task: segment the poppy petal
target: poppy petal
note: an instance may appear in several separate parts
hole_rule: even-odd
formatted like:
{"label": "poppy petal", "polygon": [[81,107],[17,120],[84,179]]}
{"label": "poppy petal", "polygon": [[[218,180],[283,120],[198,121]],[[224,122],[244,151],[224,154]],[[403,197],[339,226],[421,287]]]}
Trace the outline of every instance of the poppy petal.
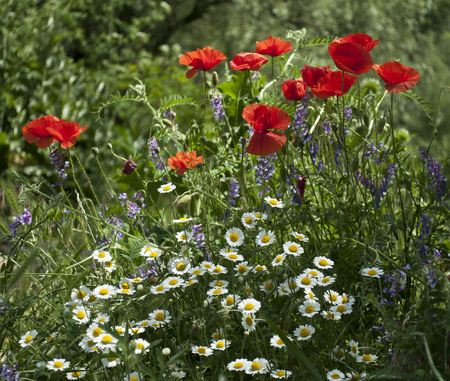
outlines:
{"label": "poppy petal", "polygon": [[276,152],[282,148],[286,141],[286,136],[278,132],[274,131],[269,131],[271,132],[254,133],[252,137],[246,150],[246,152],[252,154],[262,156],[268,155]]}
{"label": "poppy petal", "polygon": [[328,51],[336,65],[340,70],[356,74],[362,74],[370,70],[373,66],[373,61],[369,52],[362,46],[358,44],[349,42],[341,43],[335,40],[329,46]]}
{"label": "poppy petal", "polygon": [[412,68],[403,65],[396,61],[390,61],[380,65],[374,65],[374,69],[376,72],[382,79],[386,83],[385,87],[389,92],[394,93],[404,92],[404,91],[408,90],[416,85],[420,78],[419,72]]}

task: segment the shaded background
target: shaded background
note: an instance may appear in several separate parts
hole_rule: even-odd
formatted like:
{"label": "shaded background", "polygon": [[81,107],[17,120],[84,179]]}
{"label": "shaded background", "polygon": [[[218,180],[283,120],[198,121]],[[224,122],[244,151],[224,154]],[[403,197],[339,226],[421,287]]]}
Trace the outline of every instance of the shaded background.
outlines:
{"label": "shaded background", "polygon": [[[105,102],[115,93],[123,94],[137,77],[144,82],[156,107],[160,98],[175,93],[201,100],[203,91],[201,75],[187,81],[184,75],[187,69],[177,63],[181,54],[209,45],[224,52],[230,61],[236,53],[255,50],[255,42],[271,36],[284,38],[289,30],[306,28],[308,37],[335,38],[358,32],[366,33],[382,42],[371,52],[375,63],[397,60],[419,71],[422,77],[414,90],[423,95],[435,108],[440,88],[450,84],[449,56],[450,48],[450,0],[391,0],[387,2],[373,2],[357,0],[318,0],[314,1],[284,0],[169,0],[165,1],[141,0],[5,0],[0,3],[0,92],[0,164],[1,178],[5,177],[8,168],[13,168],[33,178],[56,176],[46,152],[26,143],[21,134],[22,127],[35,118],[50,114],[88,126],[76,146],[87,168],[94,167],[90,153],[91,146],[104,147],[106,142],[112,143],[116,152],[127,159],[145,148],[151,116],[143,105],[118,103],[103,109],[100,121],[96,112],[100,103]],[[411,146],[428,145],[434,131],[427,116],[416,103],[403,97],[397,97],[395,114],[398,128],[403,128]],[[445,142],[449,142],[450,91],[444,91],[437,121],[439,145],[436,154],[441,159],[449,156]],[[294,63],[300,68],[305,64],[333,66],[325,46],[301,50]],[[195,116],[195,108],[184,107],[177,110],[177,121],[181,129]],[[117,170],[123,165],[102,148],[99,155],[105,164]],[[366,77],[380,81],[372,70]]]}

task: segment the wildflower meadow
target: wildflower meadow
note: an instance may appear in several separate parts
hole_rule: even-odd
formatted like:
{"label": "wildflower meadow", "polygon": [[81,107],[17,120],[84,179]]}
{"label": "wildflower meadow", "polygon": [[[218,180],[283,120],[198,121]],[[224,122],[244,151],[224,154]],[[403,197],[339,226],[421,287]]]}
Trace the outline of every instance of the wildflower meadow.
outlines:
{"label": "wildflower meadow", "polygon": [[[148,88],[137,78],[126,94],[118,94],[98,106],[98,112],[134,102],[149,110],[147,122],[138,127],[149,144],[129,158],[110,144],[97,147],[93,140],[89,169],[77,145],[85,130],[102,128],[45,114],[22,127],[23,138],[45,153],[45,160],[54,167],[56,181],[45,178],[37,182],[11,169],[11,180],[17,187],[4,187],[6,205],[12,210],[9,225],[2,225],[0,312],[0,380],[270,380],[448,380],[450,376],[450,314],[449,305],[450,245],[448,186],[441,160],[436,155],[438,104],[432,108],[413,88],[422,78],[417,70],[407,66],[407,57],[382,63],[376,58],[384,43],[360,32],[332,40],[309,38],[304,31],[289,31],[284,39],[271,37],[232,57],[208,46],[181,55],[178,64],[186,66],[186,78],[201,87],[204,96],[197,98],[186,93],[168,94],[156,104]],[[393,105],[401,96],[429,113],[434,136],[427,146],[405,149]],[[305,47],[328,52],[328,66],[303,65]],[[187,124],[177,122],[187,110],[196,117]],[[377,76],[378,87],[368,75]]]}

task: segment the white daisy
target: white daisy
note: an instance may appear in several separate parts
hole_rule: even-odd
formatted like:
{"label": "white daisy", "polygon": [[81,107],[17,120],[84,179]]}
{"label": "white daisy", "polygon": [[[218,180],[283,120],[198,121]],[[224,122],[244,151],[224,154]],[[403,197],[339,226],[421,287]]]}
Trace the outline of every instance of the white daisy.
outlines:
{"label": "white daisy", "polygon": [[305,294],[305,298],[308,300],[317,300],[317,299],[311,288],[304,288],[303,290]]}
{"label": "white daisy", "polygon": [[103,366],[109,368],[115,367],[116,366],[120,364],[120,359],[112,356],[110,357],[102,358],[101,361]]}
{"label": "white daisy", "polygon": [[286,257],[286,255],[285,253],[277,255],[273,260],[272,259],[271,265],[275,267],[281,265],[284,261]]}
{"label": "white daisy", "polygon": [[246,370],[249,366],[250,368],[251,362],[246,359],[237,359],[227,364],[227,369],[231,371],[246,371]]}
{"label": "white daisy", "polygon": [[281,208],[285,205],[281,201],[270,197],[268,196],[264,198],[265,202],[269,205],[274,208]]}
{"label": "white daisy", "polygon": [[253,273],[262,274],[266,272],[267,272],[267,267],[265,265],[261,265],[257,264],[259,265],[255,265],[252,271]]}
{"label": "white daisy", "polygon": [[117,294],[115,287],[111,285],[102,285],[97,287],[93,290],[93,294],[96,298],[103,299],[108,299]]}
{"label": "white daisy", "polygon": [[98,351],[98,346],[97,348],[96,344],[93,339],[87,336],[84,336],[81,342],[78,344],[84,352],[89,353],[93,352]]}
{"label": "white daisy", "polygon": [[286,254],[290,254],[294,256],[298,256],[304,252],[304,249],[298,244],[294,242],[290,241],[284,243],[283,248]]}
{"label": "white daisy", "polygon": [[256,219],[257,220],[262,221],[266,219],[267,219],[267,214],[265,213],[253,211],[252,213],[253,215]]}
{"label": "white daisy", "polygon": [[341,319],[341,314],[337,312],[327,311],[322,311],[321,313],[323,317],[327,319],[328,320],[332,320],[337,321]]}
{"label": "white daisy", "polygon": [[176,189],[176,186],[171,183],[166,183],[168,184],[164,184],[159,187],[158,190],[159,193],[169,193]]}
{"label": "white daisy", "polygon": [[182,245],[180,250],[179,255],[184,256],[186,256],[190,254],[190,249],[188,245]]}
{"label": "white daisy", "polygon": [[150,288],[150,292],[153,294],[163,294],[169,291],[170,289],[171,288],[163,284],[161,284],[157,286],[153,286]]}
{"label": "white daisy", "polygon": [[360,374],[352,371],[353,372],[346,373],[346,381],[354,381],[362,379],[366,377],[367,375],[365,372],[361,373]]}
{"label": "white daisy", "polygon": [[331,290],[327,290],[324,294],[324,296],[325,300],[333,304],[341,304],[342,302],[342,297],[335,291]]}
{"label": "white daisy", "polygon": [[308,317],[312,317],[318,313],[319,313],[320,309],[320,304],[318,303],[314,300],[306,300],[299,308],[299,312],[304,316]]}
{"label": "white daisy", "polygon": [[235,308],[240,301],[240,297],[236,295],[228,295],[226,299],[222,300],[221,304],[224,308],[228,309]]}
{"label": "white daisy", "polygon": [[89,322],[90,316],[90,312],[86,308],[82,306],[78,306],[72,311],[73,315],[72,318],[80,324],[84,324]]}
{"label": "white daisy", "polygon": [[366,364],[368,364],[376,361],[378,357],[375,355],[370,354],[367,354],[359,356],[356,358],[357,362],[362,362]]}
{"label": "white daisy", "polygon": [[334,261],[326,257],[322,256],[317,256],[319,257],[315,257],[313,262],[318,268],[323,269],[327,269],[332,268],[333,264],[334,266]]}
{"label": "white daisy", "polygon": [[134,341],[135,346],[135,350],[134,353],[137,354],[144,354],[148,352],[149,352],[150,348],[149,349],[150,343],[147,341],[142,339],[138,339]]}
{"label": "white daisy", "polygon": [[247,298],[249,299],[245,299],[239,303],[238,308],[241,312],[248,314],[257,312],[261,307],[261,303],[258,301],[252,298]]}
{"label": "white daisy", "polygon": [[308,239],[303,233],[295,232],[290,233],[296,238],[300,240],[300,241],[307,242],[309,241],[309,237]]}
{"label": "white daisy", "polygon": [[219,287],[215,287],[207,291],[207,295],[215,297],[222,295],[224,295],[228,293],[228,289]]}
{"label": "white daisy", "polygon": [[384,274],[384,271],[381,269],[374,267],[370,268],[365,268],[361,269],[361,271],[362,275],[374,278],[379,278],[381,277],[379,276]]}
{"label": "white daisy", "polygon": [[114,329],[120,336],[124,336],[125,334],[125,326],[115,326]]}
{"label": "white daisy", "polygon": [[164,286],[170,288],[177,288],[183,286],[185,282],[182,278],[174,276],[175,277],[169,277],[164,280],[162,284]]}
{"label": "white daisy", "polygon": [[228,272],[228,270],[224,267],[220,265],[216,265],[216,266],[212,268],[212,269],[208,271],[213,274],[227,274]]}
{"label": "white daisy", "polygon": [[167,266],[170,272],[174,274],[183,274],[189,271],[189,270],[191,266],[190,262],[186,258],[174,257],[176,258],[172,258],[168,263]]}
{"label": "white daisy", "polygon": [[229,282],[224,280],[215,280],[210,282],[209,285],[211,287],[223,288],[228,286]]}
{"label": "white daisy", "polygon": [[311,274],[305,273],[303,273],[296,278],[296,282],[298,285],[298,286],[306,289],[307,288],[313,288],[316,284],[317,283],[316,278],[314,278]]}
{"label": "white daisy", "polygon": [[343,359],[345,357],[345,353],[344,349],[342,349],[338,344],[333,350],[333,354],[339,359]]}
{"label": "white daisy", "polygon": [[118,268],[115,261],[107,261],[103,263],[104,269],[107,273],[111,273]]}
{"label": "white daisy", "polygon": [[70,367],[70,361],[68,361],[64,359],[55,359],[47,362],[47,369],[52,370],[58,371],[62,371]]}
{"label": "white daisy", "polygon": [[66,376],[68,380],[76,380],[84,378],[86,376],[86,372],[85,368],[81,368],[79,369],[74,369],[73,371],[66,373]]}
{"label": "white daisy", "polygon": [[263,358],[256,358],[251,362],[250,366],[246,369],[245,373],[248,374],[252,375],[259,374],[264,374],[269,372],[269,368],[270,364],[269,364],[268,360],[267,360]]}
{"label": "white daisy", "polygon": [[26,347],[29,346],[33,343],[33,341],[37,334],[37,331],[35,330],[31,330],[29,331],[28,331],[21,337],[19,341],[19,345],[22,347]]}
{"label": "white daisy", "polygon": [[341,304],[332,306],[330,310],[331,310],[332,313],[337,314],[335,313],[346,314],[350,314],[352,311],[352,307],[350,304],[346,303],[345,304]]}
{"label": "white daisy", "polygon": [[180,379],[185,378],[186,374],[185,372],[181,371],[174,371],[170,373],[170,376],[174,378],[176,380]]}
{"label": "white daisy", "polygon": [[163,251],[151,245],[145,245],[140,251],[139,255],[146,257],[149,260],[155,260],[162,255]]}
{"label": "white daisy", "polygon": [[241,276],[248,275],[251,270],[254,267],[248,266],[248,261],[244,261],[244,262],[239,263],[235,266],[236,274],[237,276]]}
{"label": "white daisy", "polygon": [[87,329],[86,331],[86,335],[93,339],[99,336],[100,336],[100,334],[104,333],[102,327],[100,327],[98,323],[93,322]]}
{"label": "white daisy", "polygon": [[309,340],[315,332],[315,328],[313,326],[309,325],[302,325],[300,326],[294,330],[294,336],[295,336],[297,340],[302,341]]}
{"label": "white daisy", "polygon": [[157,322],[161,325],[164,325],[169,323],[172,317],[170,315],[169,311],[165,310],[156,310],[149,314],[149,319]]}
{"label": "white daisy", "polygon": [[207,261],[202,261],[199,266],[209,272],[210,272],[217,266],[211,262]]}
{"label": "white daisy", "polygon": [[191,351],[193,354],[197,354],[201,356],[210,356],[213,352],[213,350],[212,349],[208,347],[198,346],[193,346],[191,347]]}
{"label": "white daisy", "polygon": [[176,233],[176,237],[179,242],[188,242],[193,239],[193,235],[191,232],[185,231],[184,232],[180,232]]}
{"label": "white daisy", "polygon": [[245,228],[250,229],[252,229],[256,227],[257,220],[254,215],[253,213],[244,213],[241,218],[241,221]]}
{"label": "white daisy", "polygon": [[210,344],[211,349],[216,350],[224,351],[226,349],[231,345],[231,343],[230,341],[222,340],[217,340],[219,341],[215,341],[211,342],[211,346]]}
{"label": "white daisy", "polygon": [[99,313],[96,318],[93,319],[94,322],[99,323],[105,323],[109,322],[110,318],[110,316],[106,313]]}
{"label": "white daisy", "polygon": [[45,339],[45,340],[43,344],[49,343],[50,342],[57,336],[59,332],[57,331],[53,332]]}
{"label": "white daisy", "polygon": [[273,279],[271,279],[264,281],[260,286],[260,290],[266,293],[268,293],[275,289],[276,288],[276,284],[274,283]]}
{"label": "white daisy", "polygon": [[230,230],[229,228],[225,234],[225,238],[229,246],[233,247],[237,247],[242,245],[244,241],[244,234],[242,230],[238,228],[231,228]]}
{"label": "white daisy", "polygon": [[270,345],[277,348],[281,348],[286,347],[286,345],[283,341],[279,336],[280,335],[274,335],[270,340]]}
{"label": "white daisy", "polygon": [[258,234],[255,241],[258,246],[266,246],[272,244],[275,240],[275,236],[273,232],[274,231],[271,231],[261,230]]}
{"label": "white daisy", "polygon": [[94,339],[94,341],[101,350],[111,351],[115,351],[116,349],[116,344],[118,343],[118,339],[108,333],[103,333]]}
{"label": "white daisy", "polygon": [[345,377],[344,373],[343,373],[337,369],[333,369],[327,373],[327,380],[333,381],[338,380],[344,380],[345,378]]}
{"label": "white daisy", "polygon": [[184,223],[188,222],[192,220],[192,218],[188,217],[189,218],[183,217],[179,218],[181,219],[173,220],[174,223]]}
{"label": "white daisy", "polygon": [[273,369],[275,370],[271,370],[270,376],[273,378],[284,379],[286,379],[290,377],[293,373],[290,371],[279,369]]}
{"label": "white daisy", "polygon": [[256,328],[256,324],[255,315],[253,314],[248,314],[244,313],[242,319],[242,325],[246,331],[251,332],[255,330]]}
{"label": "white daisy", "polygon": [[124,381],[141,381],[145,380],[139,375],[139,372],[135,372],[137,371],[130,373],[129,376],[127,375],[126,374],[123,380]]}
{"label": "white daisy", "polygon": [[355,340],[350,340],[349,344],[350,348],[349,353],[352,357],[357,358],[359,354],[358,342],[354,341]]}
{"label": "white daisy", "polygon": [[220,340],[224,339],[224,329],[222,328],[220,328],[214,332],[213,333],[211,336],[212,339],[215,340]]}
{"label": "white daisy", "polygon": [[187,274],[191,277],[196,277],[205,274],[207,271],[207,269],[202,267],[196,267],[188,269]]}
{"label": "white daisy", "polygon": [[112,259],[112,257],[110,253],[102,249],[100,250],[95,250],[92,255],[94,259],[98,261],[99,263],[103,263],[107,261],[111,261]]}
{"label": "white daisy", "polygon": [[315,278],[318,278],[323,277],[324,273],[316,269],[315,269],[308,268],[304,270],[303,273],[308,274],[309,274]]}
{"label": "white daisy", "polygon": [[227,250],[222,250],[220,251],[220,255],[229,260],[233,262],[240,262],[244,260],[244,257],[236,252],[235,250],[231,249],[225,249]]}
{"label": "white daisy", "polygon": [[90,295],[91,295],[91,290],[85,286],[81,286],[77,289],[72,289],[71,295],[71,299],[74,301],[82,302],[88,300]]}
{"label": "white daisy", "polygon": [[[130,328],[128,329],[128,333],[131,335],[135,335],[139,334],[143,332],[145,332],[145,327],[139,326],[135,326],[137,325],[132,324]],[[153,322],[152,320],[150,325],[152,326]]]}
{"label": "white daisy", "polygon": [[329,286],[335,282],[335,278],[330,276],[321,276],[317,281],[317,283],[318,285],[326,287]]}

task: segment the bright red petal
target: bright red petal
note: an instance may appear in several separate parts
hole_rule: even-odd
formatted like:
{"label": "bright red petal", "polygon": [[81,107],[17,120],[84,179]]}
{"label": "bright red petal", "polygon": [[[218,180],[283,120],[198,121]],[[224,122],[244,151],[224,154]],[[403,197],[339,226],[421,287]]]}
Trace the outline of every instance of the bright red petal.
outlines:
{"label": "bright red petal", "polygon": [[268,59],[262,55],[257,53],[251,53],[245,52],[236,55],[230,63],[231,69],[241,71],[248,69],[252,71],[256,71],[260,69],[262,65],[268,62]]}
{"label": "bright red petal", "polygon": [[280,133],[275,131],[267,132],[259,133],[255,132],[251,139],[247,148],[245,152],[252,154],[262,156],[268,155],[276,152],[282,148],[286,141],[286,136]]}
{"label": "bright red petal", "polygon": [[22,132],[24,137],[27,142],[32,143],[39,139],[38,144],[38,148],[46,148],[50,144],[54,142],[54,139],[52,139],[50,134],[47,130],[47,128],[56,124],[60,122],[60,120],[54,116],[48,115],[43,117],[35,119],[23,127]]}
{"label": "bright red petal", "polygon": [[337,41],[341,43],[345,43],[348,42],[352,43],[356,43],[362,46],[368,51],[372,50],[380,41],[378,40],[373,40],[372,37],[366,34],[360,33],[354,33],[356,34],[351,34],[343,38],[338,39],[333,41]]}
{"label": "bright red petal", "polygon": [[358,44],[349,42],[341,43],[334,41],[329,46],[328,51],[336,65],[340,70],[357,74],[361,74],[370,70],[373,66],[373,61],[369,52],[362,46]]}
{"label": "bright red petal", "polygon": [[245,120],[252,125],[253,129],[257,132],[261,132],[270,129],[286,129],[289,125],[291,121],[289,115],[284,111],[274,106],[269,106],[261,104],[252,104],[245,107],[243,111],[242,115]]}
{"label": "bright red petal", "polygon": [[287,80],[282,83],[281,87],[284,95],[287,100],[292,100],[296,101],[302,99],[306,93],[306,85],[303,80],[304,79],[299,79],[297,80]]}
{"label": "bright red petal", "polygon": [[261,42],[256,42],[256,47],[255,52],[259,54],[268,55],[273,57],[278,56],[292,50],[292,43],[287,41],[282,40],[279,38],[274,39],[271,35],[267,39]]}
{"label": "bright red petal", "polygon": [[316,67],[305,64],[304,68],[301,71],[302,77],[307,86],[310,87],[316,86],[321,77],[330,72],[332,72],[332,70],[330,66],[320,66]]}
{"label": "bright red petal", "polygon": [[394,93],[404,92],[404,91],[408,90],[416,85],[420,78],[420,74],[414,69],[403,65],[398,62],[394,61],[390,61],[382,65],[374,65],[374,69],[377,73],[386,83],[385,87],[389,92]]}
{"label": "bright red petal", "polygon": [[[179,58],[179,63],[184,65],[191,66],[197,70],[209,70],[222,61],[227,57],[221,52],[217,50],[211,48],[208,46],[202,49],[197,49],[197,51],[192,52],[188,52]],[[189,77],[187,73],[186,75],[189,79],[196,73],[194,73]],[[190,73],[191,71],[187,72]]]}

